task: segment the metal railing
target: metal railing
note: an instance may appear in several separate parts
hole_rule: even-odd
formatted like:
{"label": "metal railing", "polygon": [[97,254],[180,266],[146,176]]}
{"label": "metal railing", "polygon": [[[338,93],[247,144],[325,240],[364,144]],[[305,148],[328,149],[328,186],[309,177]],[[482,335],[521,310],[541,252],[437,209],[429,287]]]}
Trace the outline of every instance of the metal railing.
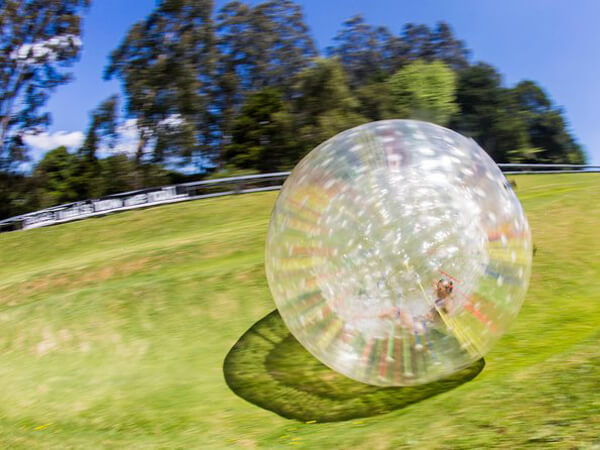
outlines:
{"label": "metal railing", "polygon": [[105,196],[105,197],[60,205],[6,219],[0,221],[0,232],[35,228],[105,215],[115,212],[193,200],[247,193],[279,190],[290,172],[272,173],[206,180],[153,188],[148,188]]}
{"label": "metal railing", "polygon": [[[563,173],[578,173],[582,172],[589,173],[595,173],[600,172],[600,165],[561,164],[531,164],[509,163],[500,163],[498,165],[502,170],[505,175],[524,174],[532,174],[536,173],[540,174]],[[550,170],[538,170],[540,169],[552,169]],[[522,169],[520,170],[509,170],[511,169]]]}
{"label": "metal railing", "polygon": [[[41,227],[110,214],[116,212],[186,201],[239,194],[279,190],[291,172],[272,173],[241,176],[184,183],[163,187],[142,189],[111,195],[101,198],[60,205],[13,217],[0,221],[0,232]],[[600,172],[600,165],[550,164],[524,164],[502,163],[498,165],[506,175],[524,174],[595,173]]]}

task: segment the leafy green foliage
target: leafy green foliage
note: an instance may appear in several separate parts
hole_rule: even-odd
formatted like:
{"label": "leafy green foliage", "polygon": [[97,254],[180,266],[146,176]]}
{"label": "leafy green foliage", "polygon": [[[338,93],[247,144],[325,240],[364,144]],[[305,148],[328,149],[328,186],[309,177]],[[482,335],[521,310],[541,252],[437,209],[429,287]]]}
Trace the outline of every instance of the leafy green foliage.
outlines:
{"label": "leafy green foliage", "polygon": [[70,80],[70,74],[60,69],[72,64],[78,57],[81,47],[81,14],[89,4],[89,0],[2,0],[0,4],[0,24],[2,31],[0,35],[0,133],[0,171],[12,171],[18,163],[27,159],[24,137],[28,134],[40,133],[50,122],[50,115],[40,111],[54,89]]}
{"label": "leafy green foliage", "polygon": [[82,146],[78,151],[78,157],[73,160],[73,168],[72,187],[76,195],[77,200],[97,197],[103,194],[102,179],[102,163],[98,160],[97,156],[100,146],[103,142],[109,149],[114,147],[118,137],[117,128],[117,96],[111,96],[100,104],[91,114],[91,120]]}
{"label": "leafy green foliage", "polygon": [[455,37],[450,26],[446,23],[442,21],[437,24],[432,36],[432,39],[435,50],[435,59],[440,60],[455,70],[459,70],[465,68],[469,65],[469,51],[466,47],[465,43]]}
{"label": "leafy green foliage", "polygon": [[237,1],[229,2],[222,8],[217,17],[217,39],[219,51],[219,59],[220,76],[229,75],[240,94],[275,86],[281,89],[285,94],[289,93],[293,76],[308,65],[310,59],[316,55],[314,43],[308,32],[300,6],[290,0],[268,0],[253,7]]}
{"label": "leafy green foliage", "polygon": [[259,172],[255,169],[248,169],[240,168],[234,165],[227,165],[218,170],[212,172],[212,173],[205,177],[205,179],[209,180],[240,176],[258,174]]}
{"label": "leafy green foliage", "polygon": [[0,170],[0,218],[6,218],[28,212],[35,208],[35,203],[31,202],[30,197],[30,193],[32,189],[32,178],[22,174],[2,172]]}
{"label": "leafy green foliage", "polygon": [[46,153],[43,159],[37,164],[29,177],[18,175],[0,175],[0,195],[4,195],[8,202],[0,205],[0,217],[5,217],[34,210],[91,198],[95,198],[132,190],[147,186],[158,186],[169,184],[174,176],[161,166],[154,164],[146,164],[140,166],[123,154],[118,154],[100,159],[89,160],[85,152],[69,153],[65,147],[59,147]]}
{"label": "leafy green foliage", "polygon": [[[309,65],[310,61],[316,54],[314,42],[310,36],[299,5],[289,0],[269,0],[253,7],[238,1],[229,2],[219,12],[217,17],[216,38],[219,53],[215,81],[215,106],[221,113],[218,121],[220,132],[217,144],[222,156],[224,148],[232,140],[233,124],[246,97],[268,87],[279,90],[285,98],[289,99],[295,75]],[[216,160],[217,166],[224,163],[223,156]],[[279,164],[275,161],[263,163],[272,166]]]}
{"label": "leafy green foliage", "polygon": [[368,120],[358,113],[359,104],[348,85],[346,75],[340,63],[335,59],[320,59],[315,61],[313,67],[307,68],[298,75],[295,89],[294,108],[296,112],[297,124],[302,144],[299,157],[303,156],[318,145],[341,131],[358,125]]}
{"label": "leafy green foliage", "polygon": [[357,112],[360,105],[348,86],[343,68],[336,59],[322,59],[314,61],[312,66],[301,71],[296,77],[291,100],[287,102],[280,91],[268,88],[260,91],[248,97],[233,125],[232,143],[228,145],[225,155],[227,160],[241,168],[252,168],[263,171],[291,169],[296,162],[310,150],[325,140],[341,131],[368,121]]}
{"label": "leafy green foliage", "polygon": [[523,81],[513,88],[503,88],[500,74],[490,65],[480,63],[459,71],[457,94],[457,100],[460,110],[450,125],[453,129],[472,137],[498,162],[510,161],[519,162],[572,162],[582,163],[586,160],[582,150],[569,132],[561,110],[555,107],[542,89],[531,81]]}
{"label": "leafy green foliage", "polygon": [[515,95],[528,131],[531,145],[537,149],[534,161],[559,163],[564,161],[575,164],[584,164],[585,156],[581,147],[575,140],[568,131],[568,127],[562,110],[553,105],[546,93],[534,81],[526,80],[516,85],[512,90]]}
{"label": "leafy green foliage", "polygon": [[416,60],[422,60],[429,61],[440,60],[454,69],[459,69],[468,66],[468,52],[463,42],[455,38],[449,25],[444,22],[439,22],[433,30],[426,25],[406,24],[401,34],[396,36],[385,27],[375,27],[367,24],[361,15],[356,15],[344,22],[341,29],[334,38],[335,44],[327,49],[327,55],[338,58],[350,78],[350,85],[354,88],[382,80],[392,75],[405,65]]}
{"label": "leafy green foliage", "polygon": [[290,167],[294,164],[296,156],[294,152],[297,146],[292,114],[289,104],[285,102],[280,91],[270,88],[266,88],[250,96],[244,104],[240,114],[236,119],[233,125],[232,136],[232,143],[227,146],[225,157],[228,161],[241,168],[254,168],[261,172],[267,172],[279,170]]}
{"label": "leafy green foliage", "polygon": [[391,119],[395,119],[399,117],[395,107],[393,98],[390,91],[389,83],[384,81],[367,84],[356,89],[354,93],[359,103],[359,113],[372,121]]}
{"label": "leafy green foliage", "polygon": [[[319,58],[300,5],[291,0],[268,0],[252,4],[231,0],[215,13],[213,0],[158,0],[150,16],[133,25],[110,57],[104,76],[121,80],[125,114],[120,116],[117,97],[110,97],[92,111],[84,143],[76,155],[61,155],[70,165],[66,184],[43,186],[47,178],[15,174],[27,157],[24,136],[42,131],[51,118],[40,111],[52,91],[70,78],[61,68],[74,62],[80,51],[81,15],[90,0],[0,0],[0,22],[3,26],[0,49],[5,56],[0,63],[0,216],[7,217],[58,199],[86,199],[119,188],[141,188],[162,178],[158,167],[195,166],[196,178],[227,173],[290,170],[306,153],[336,133],[368,121],[411,117],[440,123],[474,138],[497,162],[523,162],[584,163],[587,156],[571,132],[565,114],[535,82],[526,80],[513,87],[504,86],[498,69],[484,63],[471,64],[465,43],[456,37],[448,24],[440,21],[433,27],[408,22],[397,34],[384,27],[370,26],[360,14],[345,21],[326,52],[328,58]],[[121,155],[104,168],[102,160],[117,143],[118,130],[135,125],[137,136],[133,166]],[[106,175],[112,170],[130,170],[113,183]],[[168,179],[186,179],[183,174]]]}
{"label": "leafy green foliage", "polygon": [[401,42],[386,27],[374,27],[367,24],[362,16],[357,15],[343,22],[342,29],[334,38],[335,45],[327,49],[328,56],[337,57],[348,75],[351,87],[356,87],[369,82],[379,81],[395,71],[401,66],[405,58],[405,52]]}
{"label": "leafy green foliage", "polygon": [[[187,157],[195,152],[199,140],[190,136],[202,136],[203,156],[218,170],[233,165],[242,169],[269,170],[291,167],[308,151],[335,133],[366,121],[400,117],[412,117],[452,126],[474,138],[498,161],[584,161],[583,152],[568,131],[561,112],[550,106],[542,114],[534,103],[540,101],[540,92],[526,92],[525,85],[520,87],[521,95],[503,86],[500,77],[493,67],[483,64],[469,65],[469,53],[464,42],[456,38],[447,22],[439,22],[433,27],[408,22],[397,35],[386,28],[371,26],[359,14],[345,21],[327,52],[329,59],[313,59],[317,53],[299,5],[290,0],[269,0],[255,5],[233,0],[223,6],[211,22],[212,4],[203,1],[190,8],[163,0],[147,20],[133,27],[121,47],[114,52],[106,73],[123,79],[131,117],[138,118],[141,155],[148,142],[154,143],[150,153],[154,161],[164,161],[170,155]],[[204,120],[189,119],[175,99],[180,98],[193,101]],[[190,41],[185,39],[189,22],[204,31]],[[191,73],[204,83],[201,96],[192,88]],[[185,66],[185,76],[175,70]],[[167,40],[155,37],[166,32]],[[168,121],[177,126],[166,127]]]}
{"label": "leafy green foliage", "polygon": [[213,66],[215,58],[211,0],[162,0],[148,18],[134,25],[118,48],[112,52],[105,74],[106,78],[117,77],[121,79],[127,100],[126,107],[128,116],[136,119],[139,136],[136,158],[140,163],[151,145],[151,159],[162,162],[170,153],[188,157],[194,154],[205,154],[209,152],[208,139],[211,133],[212,118],[210,113]]}
{"label": "leafy green foliage", "polygon": [[79,151],[84,154],[88,160],[92,160],[96,159],[100,144],[102,140],[108,140],[108,147],[112,149],[118,136],[117,127],[118,114],[117,110],[118,104],[118,97],[113,95],[101,103],[96,110],[91,113],[91,122],[88,129],[84,143]]}
{"label": "leafy green foliage", "polygon": [[77,156],[69,153],[65,147],[59,147],[48,152],[43,159],[37,166],[34,175],[36,179],[43,187],[39,193],[39,201],[41,207],[47,207],[59,204],[72,202],[78,199],[77,193],[74,184],[75,170],[78,165]]}
{"label": "leafy green foliage", "polygon": [[421,61],[415,61],[402,68],[390,78],[388,82],[394,106],[400,117],[413,118],[428,121],[442,125],[446,125],[450,119],[458,110],[455,100],[455,74],[450,68],[440,61],[428,63]]}

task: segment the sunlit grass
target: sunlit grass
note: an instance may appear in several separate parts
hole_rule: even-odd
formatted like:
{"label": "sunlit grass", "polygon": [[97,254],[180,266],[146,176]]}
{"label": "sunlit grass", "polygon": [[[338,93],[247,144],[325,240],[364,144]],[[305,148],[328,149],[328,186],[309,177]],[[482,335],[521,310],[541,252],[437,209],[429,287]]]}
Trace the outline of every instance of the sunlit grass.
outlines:
{"label": "sunlit grass", "polygon": [[274,308],[263,272],[264,241],[275,192],[201,201],[126,213],[37,230],[0,235],[0,444],[16,447],[156,447],[297,446],[309,448],[396,448],[410,445],[424,448],[556,446],[563,447],[600,445],[600,180],[599,174],[513,176],[531,225],[536,252],[529,294],[517,322],[486,358],[486,368],[476,379],[453,390],[385,415],[328,424],[307,424],[286,420],[239,398],[225,384],[222,361],[242,333]]}

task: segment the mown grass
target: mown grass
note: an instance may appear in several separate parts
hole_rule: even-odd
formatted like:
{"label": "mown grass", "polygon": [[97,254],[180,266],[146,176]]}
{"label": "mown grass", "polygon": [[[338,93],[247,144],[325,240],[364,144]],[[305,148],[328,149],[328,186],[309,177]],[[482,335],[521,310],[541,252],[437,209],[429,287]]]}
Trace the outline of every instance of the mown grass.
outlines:
{"label": "mown grass", "polygon": [[485,369],[475,379],[454,389],[383,415],[325,424],[307,424],[286,419],[239,398],[226,384],[222,363],[231,348],[248,328],[274,309],[263,272],[263,253],[269,215],[276,193],[267,193],[200,201],[126,213],[37,230],[0,235],[0,435],[0,443],[6,447],[81,448],[197,448],[298,446],[308,448],[435,448],[600,447],[600,176],[594,174],[513,176],[531,225],[536,251],[530,290],[518,320],[487,356]]}

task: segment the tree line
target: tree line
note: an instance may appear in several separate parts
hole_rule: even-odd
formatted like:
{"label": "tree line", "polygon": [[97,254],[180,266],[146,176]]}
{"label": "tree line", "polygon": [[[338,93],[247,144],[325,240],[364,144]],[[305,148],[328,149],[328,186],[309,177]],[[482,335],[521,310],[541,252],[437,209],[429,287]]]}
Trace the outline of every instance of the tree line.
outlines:
{"label": "tree line", "polygon": [[[268,0],[254,6],[234,0],[215,12],[212,0],[160,0],[148,17],[133,25],[109,58],[103,77],[121,81],[122,93],[104,100],[91,114],[83,145],[72,154],[62,147],[51,151],[29,172],[22,172],[23,162],[27,160],[26,136],[43,131],[51,119],[42,107],[56,87],[71,80],[66,68],[77,60],[81,49],[81,17],[90,0],[0,0],[0,22],[3,26],[0,65],[0,218],[42,207],[185,179],[181,166],[196,177],[233,173],[287,170],[319,143],[339,132],[365,122],[391,118],[416,118],[441,124],[473,138],[498,162],[585,163],[585,154],[570,131],[563,111],[536,82],[528,80],[506,87],[498,70],[489,64],[472,61],[466,44],[455,36],[448,23],[440,22],[433,27],[409,23],[397,31],[368,24],[360,15],[343,22],[330,47],[320,54],[305,22],[301,7],[290,0]],[[136,123],[136,149],[127,155],[118,153],[119,127],[126,121]]]}

